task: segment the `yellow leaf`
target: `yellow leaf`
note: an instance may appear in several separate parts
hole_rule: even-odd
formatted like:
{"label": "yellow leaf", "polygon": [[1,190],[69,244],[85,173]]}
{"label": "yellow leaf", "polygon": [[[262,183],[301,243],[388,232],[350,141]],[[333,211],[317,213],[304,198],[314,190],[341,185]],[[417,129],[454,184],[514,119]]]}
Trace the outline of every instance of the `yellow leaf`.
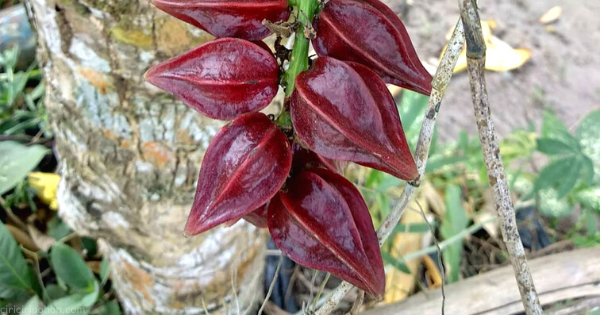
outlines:
{"label": "yellow leaf", "polygon": [[486,69],[494,71],[506,71],[515,69],[520,67],[530,59],[531,55],[531,51],[524,49],[514,49],[507,44],[496,37],[492,36],[487,43],[488,49],[487,47]]}
{"label": "yellow leaf", "polygon": [[[513,49],[510,45],[493,35],[491,31],[496,27],[496,23],[493,19],[488,21],[481,21],[482,30],[487,47],[486,56],[486,69],[499,72],[512,70],[520,67],[530,59],[531,55],[531,51],[524,49]],[[466,70],[467,66],[466,47],[464,47],[460,54],[456,65],[454,71],[455,74]],[[442,53],[442,55],[446,48],[445,46]]]}
{"label": "yellow leaf", "polygon": [[56,194],[59,182],[60,182],[60,176],[56,174],[51,173],[31,172],[28,176],[28,182],[30,186],[36,190],[36,193],[40,200],[49,206],[50,209],[54,210],[58,210],[58,202],[56,198]]}
{"label": "yellow leaf", "polygon": [[558,6],[554,6],[556,7],[553,7],[540,17],[539,22],[539,23],[544,24],[549,24],[554,22],[558,20],[562,14],[562,7]]}
{"label": "yellow leaf", "polygon": [[[406,274],[396,268],[390,269],[386,275],[386,292],[384,298],[385,303],[393,303],[405,299],[413,291],[416,284],[416,276],[420,261],[415,259],[405,263],[412,274]],[[407,254],[413,252],[417,251],[422,248],[423,233],[410,233],[397,233],[394,237],[392,243],[392,248],[390,252],[390,256],[396,259],[400,259]],[[405,212],[400,223],[407,225],[414,224],[425,223],[423,216],[420,211],[421,207],[426,214],[429,207],[425,198],[421,197],[416,200],[418,201],[413,201]]]}

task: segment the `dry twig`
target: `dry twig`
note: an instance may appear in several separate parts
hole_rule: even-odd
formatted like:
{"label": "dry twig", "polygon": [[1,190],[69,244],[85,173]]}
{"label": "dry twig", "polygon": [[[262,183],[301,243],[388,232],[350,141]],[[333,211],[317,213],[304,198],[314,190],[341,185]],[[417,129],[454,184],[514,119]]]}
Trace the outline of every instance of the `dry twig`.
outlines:
{"label": "dry twig", "polygon": [[528,265],[525,253],[518,230],[513,206],[496,136],[486,87],[485,74],[486,48],[475,0],[459,0],[462,21],[464,25],[467,44],[467,64],[474,108],[481,143],[494,203],[500,219],[502,235],[509,254],[525,310],[527,315],[537,315],[543,313]]}

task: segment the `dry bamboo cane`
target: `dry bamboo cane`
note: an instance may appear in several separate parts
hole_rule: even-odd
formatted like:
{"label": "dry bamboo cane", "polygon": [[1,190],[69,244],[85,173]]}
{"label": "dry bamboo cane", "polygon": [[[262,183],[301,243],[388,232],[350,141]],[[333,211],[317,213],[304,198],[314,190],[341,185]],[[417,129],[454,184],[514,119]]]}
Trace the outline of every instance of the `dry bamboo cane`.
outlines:
{"label": "dry bamboo cane", "polygon": [[535,288],[517,226],[514,207],[511,198],[492,119],[490,105],[486,87],[485,72],[486,48],[475,0],[459,0],[461,15],[464,26],[467,45],[467,65],[475,114],[484,157],[495,207],[500,218],[502,236],[507,248],[514,271],[524,307],[527,315],[539,315],[544,314]]}

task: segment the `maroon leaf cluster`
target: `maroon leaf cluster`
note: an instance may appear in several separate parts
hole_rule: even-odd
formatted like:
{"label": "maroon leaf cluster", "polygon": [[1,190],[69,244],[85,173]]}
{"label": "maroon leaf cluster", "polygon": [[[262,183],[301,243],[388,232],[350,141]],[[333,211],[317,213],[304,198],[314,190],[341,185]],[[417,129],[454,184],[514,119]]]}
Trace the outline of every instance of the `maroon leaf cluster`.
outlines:
{"label": "maroon leaf cluster", "polygon": [[431,92],[431,78],[420,63],[404,27],[395,14],[378,0],[329,0],[313,23],[318,35],[312,42],[320,56],[309,69],[296,77],[295,90],[284,106],[291,116],[292,126],[282,126],[258,111],[270,104],[278,89],[283,65],[279,64],[270,49],[261,40],[270,33],[263,25],[263,20],[275,22],[287,19],[290,11],[286,0],[154,0],[154,4],[163,11],[203,29],[219,38],[151,68],[146,75],[147,81],[172,94],[190,107],[211,118],[231,121],[213,139],[202,162],[195,199],[185,229],[187,235],[199,234],[221,224],[233,224],[242,218],[260,228],[268,228],[275,243],[290,258],[303,265],[329,272],[376,296],[384,295],[385,276],[377,238],[368,209],[359,191],[341,175],[343,163],[352,162],[383,171],[405,180],[414,180],[419,174],[407,144],[395,103],[385,84],[387,82],[427,94]]}

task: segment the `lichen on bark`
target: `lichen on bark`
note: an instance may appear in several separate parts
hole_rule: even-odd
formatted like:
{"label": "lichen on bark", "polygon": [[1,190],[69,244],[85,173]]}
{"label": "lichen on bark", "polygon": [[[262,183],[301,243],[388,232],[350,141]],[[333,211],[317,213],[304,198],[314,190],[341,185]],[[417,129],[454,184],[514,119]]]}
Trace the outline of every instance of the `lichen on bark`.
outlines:
{"label": "lichen on bark", "polygon": [[76,232],[99,238],[111,262],[113,280],[122,303],[128,314],[195,314],[203,312],[202,301],[216,310],[231,302],[231,276],[235,273],[239,302],[244,308],[258,298],[265,234],[240,222],[229,229],[220,228],[203,236],[186,239],[181,233],[192,201],[200,162],[211,138],[220,127],[221,123],[206,119],[143,81],[143,74],[151,65],[211,39],[209,35],[160,14],[147,1],[115,0],[27,0],[27,7],[35,22],[39,40],[39,56],[47,84],[46,103],[56,137],[56,149],[60,158],[62,180],[59,189],[60,215]]}

